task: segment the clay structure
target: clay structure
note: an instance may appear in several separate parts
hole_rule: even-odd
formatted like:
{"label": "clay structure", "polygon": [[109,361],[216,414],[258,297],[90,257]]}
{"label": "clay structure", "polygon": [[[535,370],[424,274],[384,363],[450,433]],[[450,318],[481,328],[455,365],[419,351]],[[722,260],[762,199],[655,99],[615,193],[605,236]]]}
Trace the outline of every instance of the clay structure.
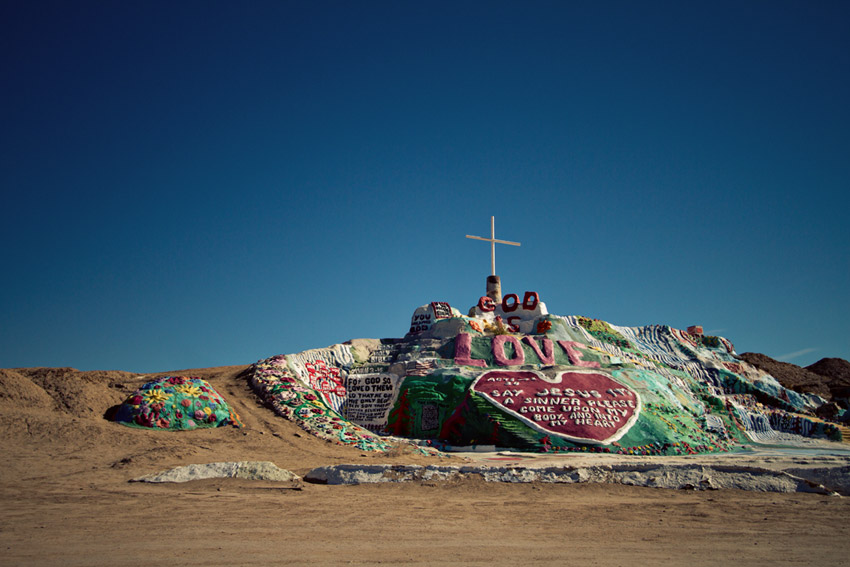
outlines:
{"label": "clay structure", "polygon": [[536,292],[508,293],[499,300],[491,294],[483,296],[465,315],[445,302],[432,302],[415,309],[404,339],[360,339],[326,348],[273,357],[256,363],[251,370],[251,384],[279,414],[299,422],[304,429],[339,443],[354,444],[365,450],[387,450],[392,436],[411,439],[423,446],[448,447],[488,446],[538,451],[577,451],[637,454],[686,454],[729,451],[750,443],[804,443],[813,438],[841,440],[838,428],[815,418],[811,412],[825,401],[817,396],[785,389],[771,376],[738,358],[731,343],[722,337],[706,336],[697,325],[685,331],[666,326],[622,327],[586,317],[551,315]]}

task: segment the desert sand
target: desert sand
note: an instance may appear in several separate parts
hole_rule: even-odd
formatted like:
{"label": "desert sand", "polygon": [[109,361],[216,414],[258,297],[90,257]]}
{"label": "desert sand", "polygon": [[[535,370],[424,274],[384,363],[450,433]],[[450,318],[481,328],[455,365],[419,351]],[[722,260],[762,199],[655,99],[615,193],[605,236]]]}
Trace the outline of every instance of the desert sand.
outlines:
{"label": "desert sand", "polygon": [[[846,565],[850,559],[850,498],[818,494],[748,492],[737,490],[694,491],[593,484],[502,484],[475,480],[330,486],[297,481],[281,483],[232,479],[205,480],[181,484],[130,483],[131,479],[186,464],[244,460],[271,461],[302,476],[315,467],[342,463],[465,464],[464,456],[429,457],[400,449],[389,455],[368,453],[318,440],[265,408],[240,375],[246,366],[174,371],[142,376],[124,372],[80,372],[69,369],[0,369],[0,565],[371,565],[375,564],[566,565],[618,565],[649,564]],[[132,429],[106,420],[103,415],[141,384],[161,375],[200,376],[210,381],[240,415],[246,427],[177,432]]]}

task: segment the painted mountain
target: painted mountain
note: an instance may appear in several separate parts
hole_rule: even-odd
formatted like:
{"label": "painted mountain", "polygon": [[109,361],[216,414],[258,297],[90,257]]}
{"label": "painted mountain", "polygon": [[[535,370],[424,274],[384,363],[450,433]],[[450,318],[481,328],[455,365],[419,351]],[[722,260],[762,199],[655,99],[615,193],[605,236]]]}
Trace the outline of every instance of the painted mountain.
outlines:
{"label": "painted mountain", "polygon": [[387,450],[398,437],[411,439],[421,446],[487,446],[534,451],[579,451],[655,455],[730,451],[751,443],[805,443],[807,439],[842,440],[839,428],[812,415],[825,399],[784,388],[774,377],[737,357],[732,344],[722,337],[704,335],[698,326],[683,331],[666,326],[622,327],[586,317],[551,315],[534,291],[523,295],[508,294],[499,302],[485,295],[466,315],[442,301],[416,308],[404,339],[358,339],[324,348],[273,357],[254,363],[249,372],[252,386],[278,414],[298,422],[305,430],[335,442],[355,445],[364,450]]}

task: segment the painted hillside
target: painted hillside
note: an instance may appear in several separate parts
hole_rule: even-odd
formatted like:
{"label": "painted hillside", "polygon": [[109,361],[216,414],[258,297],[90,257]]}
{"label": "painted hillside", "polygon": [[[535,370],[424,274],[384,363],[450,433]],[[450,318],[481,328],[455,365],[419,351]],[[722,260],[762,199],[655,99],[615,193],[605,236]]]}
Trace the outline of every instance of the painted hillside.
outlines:
{"label": "painted hillside", "polygon": [[662,325],[622,327],[586,317],[551,315],[535,291],[507,295],[498,302],[486,295],[465,314],[444,302],[434,302],[415,309],[407,335],[396,339],[364,339],[259,361],[249,371],[252,386],[278,414],[298,422],[305,430],[338,443],[356,445],[365,450],[387,450],[393,437],[409,438],[424,446],[490,446],[534,451],[579,451],[645,454],[682,454],[729,451],[750,443],[799,443],[808,438],[842,439],[837,427],[814,418],[812,412],[825,401],[820,397],[784,388],[774,377],[737,357],[732,344],[722,337],[704,335],[699,326],[681,330]]}

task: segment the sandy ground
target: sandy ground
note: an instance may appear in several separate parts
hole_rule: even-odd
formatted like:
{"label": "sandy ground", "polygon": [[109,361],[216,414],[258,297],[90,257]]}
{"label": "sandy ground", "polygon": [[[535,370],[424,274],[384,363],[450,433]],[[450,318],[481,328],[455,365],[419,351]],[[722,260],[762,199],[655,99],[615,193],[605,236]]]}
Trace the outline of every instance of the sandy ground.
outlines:
{"label": "sandy ground", "polygon": [[370,565],[374,564],[601,565],[663,564],[838,565],[850,564],[850,498],[812,494],[780,494],[725,490],[701,492],[605,485],[499,484],[477,480],[346,486],[263,482],[228,479],[176,484],[128,483],[129,479],[185,464],[243,460],[267,460],[302,475],[317,466],[346,463],[464,464],[460,457],[442,459],[412,454],[376,455],[319,441],[262,407],[241,376],[245,366],[171,372],[207,378],[241,415],[247,427],[175,433],[132,429],[104,420],[103,413],[151,377],[119,372],[81,372],[51,369],[0,370],[0,565]]}

